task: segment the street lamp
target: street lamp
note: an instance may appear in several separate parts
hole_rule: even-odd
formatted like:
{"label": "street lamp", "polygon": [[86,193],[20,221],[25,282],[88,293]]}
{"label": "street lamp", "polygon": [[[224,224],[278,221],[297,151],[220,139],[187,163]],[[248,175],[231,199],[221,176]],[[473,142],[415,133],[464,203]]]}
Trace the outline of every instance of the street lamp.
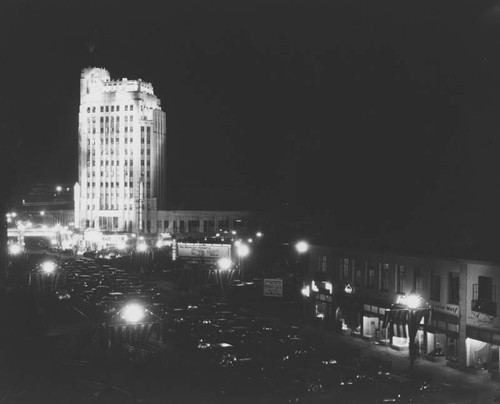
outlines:
{"label": "street lamp", "polygon": [[[427,303],[421,296],[413,292],[408,295],[400,295],[397,300],[396,304],[392,306],[388,312],[389,316],[389,322],[391,326],[391,330],[393,329],[392,325],[395,323],[399,325],[403,325],[408,324],[409,354],[410,364],[410,368],[413,368],[414,362],[417,356],[418,347],[415,343],[415,339],[422,319],[428,314],[430,310]],[[403,317],[404,321],[400,321]]]}
{"label": "street lamp", "polygon": [[137,303],[129,303],[122,309],[121,314],[121,318],[127,323],[137,323],[143,320],[145,316],[145,308],[141,305]]}
{"label": "street lamp", "polygon": [[250,251],[250,248],[245,244],[238,243],[236,250],[236,251],[238,257],[238,261],[239,277],[242,281],[242,275],[244,274],[243,269],[244,258],[249,255]]}
{"label": "street lamp", "polygon": [[52,261],[46,261],[41,264],[41,268],[43,272],[47,274],[51,274],[55,271],[56,267],[56,264]]}

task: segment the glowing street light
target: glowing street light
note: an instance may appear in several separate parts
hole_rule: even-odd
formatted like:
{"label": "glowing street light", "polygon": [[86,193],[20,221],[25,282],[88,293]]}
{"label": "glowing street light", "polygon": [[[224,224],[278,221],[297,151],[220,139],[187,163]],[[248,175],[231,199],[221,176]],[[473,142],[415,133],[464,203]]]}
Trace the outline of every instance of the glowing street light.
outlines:
{"label": "glowing street light", "polygon": [[41,210],[43,211],[40,211],[40,215],[43,216],[45,215],[45,211]]}
{"label": "glowing street light", "polygon": [[263,235],[263,233],[259,231],[259,232],[256,233],[256,237],[261,238]]}
{"label": "glowing street light", "polygon": [[14,255],[19,255],[21,252],[21,246],[20,248],[19,244],[13,244],[9,246],[9,254]]}
{"label": "glowing street light", "polygon": [[308,251],[309,247],[308,243],[304,241],[300,241],[296,243],[295,247],[299,254],[300,254],[304,253]]}
{"label": "glowing street light", "polygon": [[47,274],[50,274],[54,272],[56,268],[56,264],[52,261],[45,261],[41,266],[42,271]]}
{"label": "glowing street light", "polygon": [[137,323],[143,320],[145,316],[145,308],[141,305],[137,303],[130,303],[125,306],[121,312],[121,317],[125,322],[130,323]]}
{"label": "glowing street light", "polygon": [[137,251],[142,252],[144,252],[148,250],[148,247],[146,243],[141,243],[137,245]]}
{"label": "glowing street light", "polygon": [[243,268],[244,258],[248,256],[250,252],[250,248],[246,244],[242,244],[241,241],[237,246],[236,251],[238,258],[238,264],[239,276],[240,280],[243,280],[243,274],[244,276]]}
{"label": "glowing street light", "polygon": [[59,194],[62,190],[62,186],[58,185],[56,188],[56,190]]}
{"label": "glowing street light", "polygon": [[228,270],[231,268],[232,264],[231,260],[228,258],[222,258],[218,260],[218,265],[219,269],[224,270]]}
{"label": "glowing street light", "polygon": [[250,252],[250,248],[245,244],[241,244],[241,243],[237,246],[237,250],[236,250],[238,257],[243,258],[245,258]]}

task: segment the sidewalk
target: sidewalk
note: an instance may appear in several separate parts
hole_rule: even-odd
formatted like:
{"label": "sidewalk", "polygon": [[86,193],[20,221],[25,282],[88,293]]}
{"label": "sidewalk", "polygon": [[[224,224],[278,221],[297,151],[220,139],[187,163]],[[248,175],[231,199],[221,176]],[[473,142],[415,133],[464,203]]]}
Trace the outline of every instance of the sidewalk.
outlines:
{"label": "sidewalk", "polygon": [[413,369],[409,370],[409,353],[407,350],[403,351],[397,351],[388,346],[379,345],[371,341],[366,341],[359,337],[347,335],[337,335],[332,332],[320,330],[327,344],[340,345],[347,345],[360,351],[360,361],[369,356],[385,360],[390,360],[392,363],[392,372],[409,377],[420,375],[430,377],[433,383],[438,384],[445,384],[458,387],[472,389],[478,392],[477,397],[477,403],[493,403],[494,399],[500,395],[500,383],[491,379],[490,374],[480,376],[468,373],[465,371],[452,368],[446,365],[446,362],[437,363],[429,361],[422,357],[420,357],[415,361]]}

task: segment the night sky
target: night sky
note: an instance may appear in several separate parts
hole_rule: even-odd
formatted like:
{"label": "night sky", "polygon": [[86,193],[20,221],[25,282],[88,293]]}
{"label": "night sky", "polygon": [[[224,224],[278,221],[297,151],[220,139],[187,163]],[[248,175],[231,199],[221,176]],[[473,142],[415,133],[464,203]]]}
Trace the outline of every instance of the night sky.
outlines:
{"label": "night sky", "polygon": [[[337,231],[375,237],[404,238],[411,243],[430,245],[480,246],[498,244],[500,224],[500,3],[471,1],[421,1],[417,2],[357,0],[329,1],[200,1],[0,1],[0,47],[2,55],[1,128],[5,198],[13,201],[34,183],[74,183],[77,178],[77,143],[80,70],[93,65],[108,68],[113,79],[125,78],[151,81],[167,115],[168,183],[174,208],[186,189],[202,189],[195,200],[182,206],[202,209],[205,202],[225,209],[297,207],[312,212],[331,212]],[[217,200],[217,195],[236,188],[239,198]]]}

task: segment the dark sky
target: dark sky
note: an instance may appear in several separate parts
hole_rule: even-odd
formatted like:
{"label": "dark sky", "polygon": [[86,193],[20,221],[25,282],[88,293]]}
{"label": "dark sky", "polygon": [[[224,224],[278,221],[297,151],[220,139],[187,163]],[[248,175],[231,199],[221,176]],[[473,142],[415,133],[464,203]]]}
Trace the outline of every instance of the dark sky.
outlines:
{"label": "dark sky", "polygon": [[184,187],[212,189],[238,187],[246,189],[256,206],[283,204],[333,212],[339,227],[353,227],[369,233],[396,232],[403,228],[424,234],[422,216],[441,230],[464,220],[492,227],[500,225],[497,215],[477,220],[476,215],[489,209],[496,215],[500,177],[498,135],[500,131],[500,7],[493,2],[435,1],[408,2],[380,0],[302,1],[188,1],[5,1],[0,2],[0,32],[3,78],[1,99],[4,163],[13,173],[15,195],[34,182],[75,182],[77,177],[77,132],[80,70],[94,64],[108,69],[113,78],[141,79],[152,82],[167,114],[168,140],[168,184],[174,194]]}

